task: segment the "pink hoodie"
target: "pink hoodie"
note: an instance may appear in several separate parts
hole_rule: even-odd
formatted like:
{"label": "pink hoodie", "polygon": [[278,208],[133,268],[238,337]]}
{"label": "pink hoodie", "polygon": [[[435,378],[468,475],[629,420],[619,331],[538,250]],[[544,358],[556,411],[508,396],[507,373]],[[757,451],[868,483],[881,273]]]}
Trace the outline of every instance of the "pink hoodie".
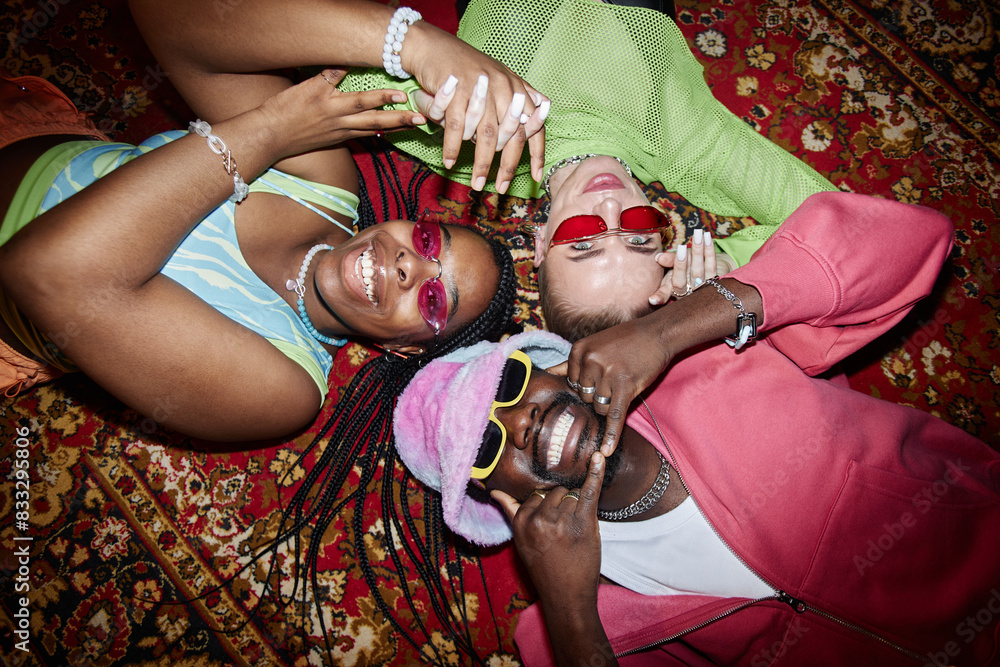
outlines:
{"label": "pink hoodie", "polygon": [[[758,288],[764,300],[766,336],[736,354],[721,342],[678,359],[627,422],[668,456],[704,515],[737,556],[777,591],[761,601],[703,596],[644,596],[617,586],[600,587],[600,616],[617,654],[657,647],[621,661],[644,665],[662,657],[664,664],[817,665],[996,665],[1000,603],[1000,456],[984,443],[930,415],[850,390],[843,376],[816,378],[849,354],[893,327],[931,288],[951,247],[951,223],[933,210],[852,194],[823,192],[808,199],[746,265],[729,275]],[[551,664],[552,658],[538,604],[521,614],[515,639],[527,665]]]}

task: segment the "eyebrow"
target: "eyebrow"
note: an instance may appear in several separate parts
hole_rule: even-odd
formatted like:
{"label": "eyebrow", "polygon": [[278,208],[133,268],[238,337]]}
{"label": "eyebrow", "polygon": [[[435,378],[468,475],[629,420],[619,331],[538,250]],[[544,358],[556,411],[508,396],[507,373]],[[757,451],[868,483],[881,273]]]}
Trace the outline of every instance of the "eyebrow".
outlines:
{"label": "eyebrow", "polygon": [[[458,288],[453,276],[447,277],[448,289],[452,299],[452,307],[449,314],[449,318],[453,318],[459,307],[459,293]],[[444,224],[440,226],[442,232],[444,241],[444,245],[450,252],[452,244],[451,233]]]}
{"label": "eyebrow", "polygon": [[[571,255],[568,260],[574,262],[582,262],[601,255],[604,253],[604,249],[599,247],[590,249],[579,254]],[[648,255],[657,253],[662,251],[650,246],[631,246],[626,246],[628,251],[643,255]]]}

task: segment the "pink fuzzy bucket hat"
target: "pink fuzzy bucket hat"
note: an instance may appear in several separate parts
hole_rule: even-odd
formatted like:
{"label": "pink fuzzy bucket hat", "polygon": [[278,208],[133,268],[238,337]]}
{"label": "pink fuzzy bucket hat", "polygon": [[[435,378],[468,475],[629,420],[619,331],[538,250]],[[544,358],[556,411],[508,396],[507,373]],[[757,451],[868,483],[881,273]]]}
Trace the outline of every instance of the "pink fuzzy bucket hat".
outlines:
{"label": "pink fuzzy bucket hat", "polygon": [[483,342],[457,350],[433,361],[417,373],[397,401],[394,416],[394,431],[397,451],[410,472],[424,484],[442,493],[444,520],[453,532],[473,542],[486,546],[503,543],[513,536],[501,509],[484,494],[469,495],[471,470],[479,449],[506,360],[512,352],[519,349],[526,353],[536,367],[548,368],[568,359],[571,344],[549,332],[533,331],[513,336],[500,343]]}

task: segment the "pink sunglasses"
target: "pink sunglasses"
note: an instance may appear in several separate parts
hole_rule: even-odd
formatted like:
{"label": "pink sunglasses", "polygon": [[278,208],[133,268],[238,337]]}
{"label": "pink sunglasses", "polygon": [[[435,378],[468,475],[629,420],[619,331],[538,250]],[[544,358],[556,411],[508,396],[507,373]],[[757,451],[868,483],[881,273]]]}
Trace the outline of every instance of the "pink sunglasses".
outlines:
{"label": "pink sunglasses", "polygon": [[440,280],[443,270],[443,265],[438,257],[442,246],[442,234],[439,222],[423,217],[413,225],[412,239],[414,250],[425,260],[438,262],[439,271],[436,277],[425,280],[418,292],[418,309],[421,316],[434,331],[436,338],[447,325],[447,301],[445,287]]}

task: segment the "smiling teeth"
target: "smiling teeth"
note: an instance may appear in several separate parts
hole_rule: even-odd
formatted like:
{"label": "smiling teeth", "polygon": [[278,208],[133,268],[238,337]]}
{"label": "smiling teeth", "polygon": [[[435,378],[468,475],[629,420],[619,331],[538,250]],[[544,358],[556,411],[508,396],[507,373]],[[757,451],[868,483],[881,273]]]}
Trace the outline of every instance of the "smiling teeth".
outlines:
{"label": "smiling teeth", "polygon": [[375,274],[373,251],[369,248],[362,253],[360,257],[361,273],[364,286],[367,297],[373,304],[376,303],[373,278]]}
{"label": "smiling teeth", "polygon": [[556,421],[553,427],[547,454],[547,467],[550,469],[558,465],[562,455],[568,433],[573,424],[575,419],[570,412],[564,412]]}

